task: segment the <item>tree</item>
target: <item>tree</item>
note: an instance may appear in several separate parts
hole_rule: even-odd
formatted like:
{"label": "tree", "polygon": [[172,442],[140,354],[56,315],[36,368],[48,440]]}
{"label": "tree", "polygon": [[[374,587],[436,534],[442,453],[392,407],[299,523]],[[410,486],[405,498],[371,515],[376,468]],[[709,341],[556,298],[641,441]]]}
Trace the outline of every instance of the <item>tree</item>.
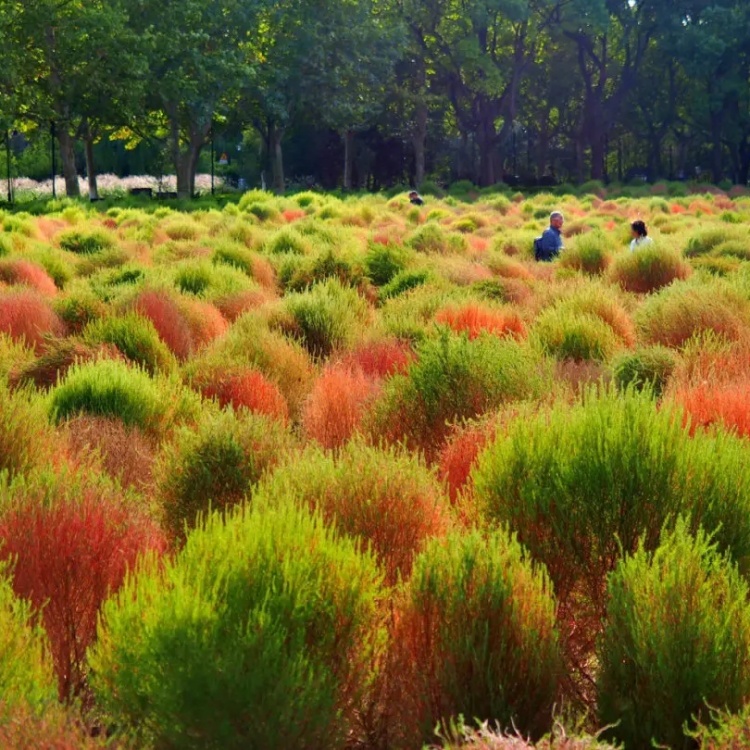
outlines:
{"label": "tree", "polygon": [[[91,142],[98,124],[116,117],[121,110],[124,96],[141,77],[136,58],[132,53],[134,40],[128,33],[124,9],[119,0],[39,0],[32,3],[13,0],[5,5],[0,19],[7,44],[6,56],[15,63],[12,78],[16,94],[15,115],[46,130],[52,120],[59,145],[67,195],[78,196],[79,189],[74,147],[77,138],[83,135]],[[87,162],[93,198],[96,193],[95,174],[92,151],[87,148]]]}
{"label": "tree", "polygon": [[208,141],[214,119],[227,114],[235,108],[242,88],[254,72],[247,46],[258,28],[259,13],[264,0],[127,0],[131,29],[143,40],[149,75],[141,113],[132,119],[131,130],[139,137],[157,137],[166,142],[177,175],[177,191],[180,198],[194,195],[196,168],[201,151]]}

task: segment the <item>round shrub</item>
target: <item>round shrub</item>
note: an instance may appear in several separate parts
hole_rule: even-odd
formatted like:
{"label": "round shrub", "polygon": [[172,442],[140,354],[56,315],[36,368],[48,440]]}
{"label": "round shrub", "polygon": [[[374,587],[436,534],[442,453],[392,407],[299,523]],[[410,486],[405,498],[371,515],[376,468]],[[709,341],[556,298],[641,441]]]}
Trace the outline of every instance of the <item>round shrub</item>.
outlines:
{"label": "round shrub", "polygon": [[678,253],[651,245],[634,252],[620,255],[610,267],[610,278],[628,292],[649,293],[669,285],[676,280],[684,280],[691,274],[691,268]]}
{"label": "round shrub", "polygon": [[365,267],[368,278],[377,286],[383,286],[389,283],[396,275],[404,270],[406,263],[406,252],[402,249],[387,245],[372,244],[365,258]]}
{"label": "round shrub", "polygon": [[709,708],[738,711],[750,696],[750,610],[747,584],[730,561],[720,555],[702,530],[692,536],[682,520],[673,531],[665,534],[656,552],[640,550],[622,562],[609,578],[606,626],[598,649],[601,668],[598,683],[598,704],[601,723],[613,727],[607,732],[630,747],[649,747],[654,742],[673,748],[688,746],[683,727],[695,727],[695,721],[708,716]]}
{"label": "round shrub", "polygon": [[561,255],[560,265],[565,268],[581,271],[589,275],[594,276],[603,274],[612,262],[612,254],[609,247],[609,240],[603,232],[597,230],[579,236],[573,246],[565,250]]}
{"label": "round shrub", "polygon": [[547,310],[539,316],[532,329],[533,332],[545,351],[559,359],[607,361],[621,345],[612,328],[597,316],[587,313],[579,313],[568,309],[555,307]]}
{"label": "round shrub", "polygon": [[28,286],[44,295],[53,296],[58,292],[54,281],[43,267],[26,260],[14,258],[7,260],[0,260],[0,281],[12,285],[16,284]]}
{"label": "round shrub", "polygon": [[632,353],[626,353],[619,356],[611,363],[615,382],[620,389],[624,390],[631,387],[637,390],[650,389],[658,398],[662,395],[671,376],[677,364],[677,358],[674,352],[666,347],[656,346],[640,349]]}
{"label": "round shrub", "polygon": [[111,718],[156,746],[184,750],[262,748],[278,750],[294,747],[345,748],[353,709],[363,688],[374,643],[379,637],[375,611],[380,579],[373,559],[356,552],[352,542],[338,538],[317,519],[287,503],[277,509],[243,509],[225,520],[217,513],[189,536],[185,548],[161,570],[155,565],[143,567],[105,607],[98,641],[90,655],[97,700]]}
{"label": "round shrub", "polygon": [[408,243],[414,250],[428,254],[437,254],[447,252],[448,248],[448,239],[442,229],[438,226],[434,224],[426,224],[415,231],[408,240]]}
{"label": "round shrub", "polygon": [[76,334],[81,332],[90,322],[103,318],[107,313],[107,305],[92,292],[87,286],[68,293],[56,300],[54,306],[57,313],[70,332]]}
{"label": "round shrub", "polygon": [[525,338],[526,329],[518,313],[511,309],[494,308],[488,305],[471,302],[460,306],[450,305],[438,311],[435,317],[435,322],[446,324],[454,331],[467,333],[470,339],[476,339],[483,331],[501,337]]}
{"label": "round shrub", "polygon": [[173,353],[180,359],[186,359],[193,351],[195,345],[188,325],[177,302],[172,295],[162,293],[155,291],[145,291],[136,298],[133,304],[135,311],[152,322],[160,337]]}
{"label": "round shrub", "polygon": [[417,348],[417,359],[405,374],[394,376],[385,384],[383,396],[378,400],[368,424],[370,435],[394,443],[403,441],[412,448],[422,448],[431,459],[440,447],[450,430],[449,423],[476,417],[506,402],[537,397],[544,391],[545,375],[543,361],[534,351],[520,343],[485,335],[471,342],[466,335],[458,336],[442,330],[435,339],[427,339]]}
{"label": "round shrub", "polygon": [[0,726],[4,723],[6,713],[16,708],[30,707],[35,710],[56,700],[55,682],[51,661],[48,656],[48,646],[44,632],[39,625],[34,624],[30,607],[26,601],[16,598],[8,578],[9,570],[5,564],[0,564],[0,697]]}
{"label": "round shrub", "polygon": [[286,424],[289,415],[286,401],[278,386],[257,370],[250,367],[229,366],[225,367],[217,367],[202,371],[194,378],[193,383],[206,398],[215,398],[221,407],[231,406],[235,411],[243,409],[277,419]]}
{"label": "round shrub", "polygon": [[637,549],[639,542],[654,550],[663,524],[680,513],[715,533],[716,542],[738,560],[750,559],[750,522],[745,515],[750,511],[750,449],[739,440],[725,436],[689,435],[682,427],[682,414],[667,406],[657,409],[649,394],[608,392],[587,394],[582,403],[571,407],[560,403],[548,411],[515,419],[481,455],[473,475],[476,499],[487,521],[508,526],[536,559],[546,564],[562,607],[582,607],[602,614],[605,579],[623,554]]}
{"label": "round shrub", "polygon": [[736,340],[742,337],[750,324],[750,301],[721,281],[699,285],[688,283],[674,285],[647,300],[638,311],[636,321],[642,337],[646,342],[671,347],[680,347],[697,335],[711,332],[730,340]]}
{"label": "round shrub", "polygon": [[58,336],[64,334],[64,327],[60,319],[47,302],[38,292],[30,290],[4,292],[0,289],[0,333],[6,333],[14,340],[24,342],[38,352],[42,351],[47,336]]}
{"label": "round shrub", "polygon": [[732,241],[741,242],[744,240],[745,246],[750,240],[750,236],[745,232],[739,231],[731,227],[716,226],[702,231],[698,234],[691,237],[685,250],[686,257],[694,257],[707,254],[724,243]]}
{"label": "round shrub", "polygon": [[169,372],[174,368],[175,362],[173,355],[161,339],[151,321],[135,313],[126,313],[120,316],[104,318],[88,325],[82,335],[85,342],[93,346],[104,343],[113,345],[126,357],[152,374],[158,371]]}
{"label": "round shrub", "polygon": [[29,470],[43,462],[54,460],[56,444],[55,434],[48,427],[42,400],[35,397],[31,388],[21,389],[10,392],[0,378],[0,477],[6,472],[9,479],[26,474]]}
{"label": "round shrub", "polygon": [[496,723],[502,728],[538,737],[552,726],[552,712],[562,670],[555,621],[555,604],[544,569],[531,564],[518,542],[502,530],[483,535],[478,532],[431,542],[415,563],[394,630],[391,687],[400,730],[406,735],[403,747],[417,747],[432,740],[437,724],[446,729],[451,718],[460,714]]}
{"label": "round shrub", "polygon": [[120,361],[103,359],[93,362],[75,365],[68,370],[64,380],[51,391],[50,414],[54,421],[59,422],[81,413],[119,418],[125,425],[134,425],[146,429],[155,429],[165,414],[166,405],[157,385],[145,372]]}
{"label": "round shrub", "polygon": [[90,483],[74,490],[61,482],[51,498],[42,493],[20,489],[14,492],[0,515],[0,559],[12,561],[12,585],[16,595],[30,602],[40,616],[48,638],[56,672],[60,700],[67,700],[79,694],[84,686],[87,672],[86,650],[94,639],[98,614],[103,601],[120,586],[128,569],[133,569],[139,554],[149,551],[160,552],[166,549],[165,541],[157,525],[136,508],[127,504],[111,490]]}
{"label": "round shrub", "polygon": [[184,266],[178,270],[174,278],[174,282],[177,288],[183,292],[200,296],[210,288],[214,283],[213,268],[207,263],[194,263]]}
{"label": "round shrub", "polygon": [[311,251],[311,246],[309,241],[297,231],[292,229],[285,228],[273,234],[265,244],[264,248],[265,252],[272,254],[282,254],[305,255]]}
{"label": "round shrub", "polygon": [[61,249],[78,254],[85,255],[93,254],[112,249],[115,243],[113,237],[108,233],[102,230],[97,230],[86,232],[72,229],[62,233],[56,238]]}
{"label": "round shrub", "polygon": [[380,298],[384,300],[399,296],[410,290],[425,284],[430,274],[426,271],[409,271],[405,270],[397,273],[387,284],[380,288]]}
{"label": "round shrub", "polygon": [[367,317],[367,307],[365,302],[353,289],[343,286],[335,279],[314,286],[310,291],[288,295],[286,299],[286,307],[293,320],[293,327],[291,331],[300,340],[311,355],[318,357],[327,357],[336,349],[345,347],[357,334],[358,327],[364,323]]}
{"label": "round shrub", "polygon": [[230,410],[206,417],[197,428],[183,427],[172,442],[166,446],[157,466],[158,497],[162,508],[165,526],[172,537],[181,540],[185,538],[186,527],[191,528],[195,525],[198,514],[207,512],[209,508],[224,509],[241,502],[266,471],[282,459],[291,445],[291,438],[282,425],[275,421],[245,411],[235,414]]}
{"label": "round shrub", "polygon": [[372,377],[365,374],[360,368],[343,365],[336,365],[325,368],[314,385],[302,408],[301,420],[303,429],[306,436],[315,440],[325,448],[332,449],[343,445],[359,428],[365,415],[366,410],[371,404],[378,391],[377,381]]}
{"label": "round shrub", "polygon": [[309,448],[303,456],[278,469],[256,491],[252,502],[277,504],[287,498],[321,513],[325,521],[358,541],[360,548],[371,548],[384,572],[386,582],[391,586],[410,575],[414,558],[431,537],[443,536],[452,523],[449,506],[436,478],[419,459],[405,452],[368,446],[359,441],[352,441],[334,456]]}

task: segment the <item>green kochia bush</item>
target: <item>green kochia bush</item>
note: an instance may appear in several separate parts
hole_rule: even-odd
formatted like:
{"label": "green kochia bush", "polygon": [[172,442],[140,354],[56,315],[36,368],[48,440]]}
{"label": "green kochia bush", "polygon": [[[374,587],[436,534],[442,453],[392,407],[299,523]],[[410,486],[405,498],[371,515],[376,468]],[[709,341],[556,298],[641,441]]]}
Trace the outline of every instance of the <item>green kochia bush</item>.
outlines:
{"label": "green kochia bush", "polygon": [[245,411],[237,415],[230,410],[215,414],[211,414],[195,429],[184,426],[171,444],[167,446],[159,462],[158,475],[159,496],[167,528],[173,537],[183,540],[186,527],[194,526],[198,514],[206,512],[210,507],[225,509],[241,501],[266,470],[274,466],[291,446],[291,437],[279,422]]}
{"label": "green kochia bush", "polygon": [[82,335],[86,342],[94,345],[102,343],[112,344],[129,359],[142,366],[151,374],[157,371],[168,372],[176,365],[174,357],[159,336],[151,321],[135,313],[129,313],[116,317],[105,318],[88,325]]}
{"label": "green kochia bush", "polygon": [[0,565],[0,724],[4,718],[4,712],[24,706],[34,709],[57,700],[57,689],[45,634],[41,626],[32,623],[30,606],[24,601],[16,598],[7,576],[8,572],[5,565]]}
{"label": "green kochia bush", "polygon": [[217,513],[189,536],[185,548],[161,569],[156,562],[143,567],[104,608],[99,638],[90,657],[95,695],[113,721],[135,731],[154,746],[174,750],[324,748],[344,748],[352,711],[362,690],[380,631],[375,616],[380,580],[373,557],[356,552],[353,542],[338,538],[317,518],[286,503],[275,509],[243,509],[224,520]]}
{"label": "green kochia bush", "polygon": [[290,294],[287,298],[287,308],[294,322],[294,329],[292,333],[297,335],[308,350],[314,356],[328,357],[336,348],[345,347],[356,335],[358,326],[364,322],[367,313],[366,304],[354,289],[345,286],[333,279],[316,285],[309,292]]}
{"label": "green kochia bush", "polygon": [[82,232],[78,230],[67,230],[60,235],[58,239],[59,244],[62,249],[71,252],[79,254],[91,254],[114,248],[114,239],[110,234],[104,231],[100,230],[88,232]]}
{"label": "green kochia bush", "polygon": [[565,309],[551,308],[540,315],[533,329],[535,336],[547,352],[560,359],[607,361],[619,346],[619,342],[612,328],[594,314],[577,312]]}
{"label": "green kochia bush", "polygon": [[564,601],[575,591],[583,594],[586,603],[601,613],[605,580],[623,553],[636,549],[640,540],[650,550],[658,544],[661,527],[682,512],[696,528],[699,524],[716,533],[716,543],[744,566],[750,562],[750,447],[727,434],[689,436],[682,426],[682,415],[665,406],[657,410],[649,394],[606,392],[600,395],[588,393],[582,404],[572,407],[560,405],[545,413],[518,419],[482,455],[474,472],[475,495],[488,521],[508,525],[535,557],[546,564],[559,598]]}
{"label": "green kochia bush", "polygon": [[405,592],[405,600],[395,632],[397,659],[394,669],[409,676],[403,698],[407,715],[403,724],[418,723],[419,734],[404,746],[417,747],[433,738],[435,725],[441,723],[445,728],[450,718],[460,714],[496,723],[504,729],[514,728],[524,735],[539,736],[550,728],[562,669],[555,622],[555,604],[545,571],[531,563],[518,542],[503,530],[484,535],[479,532],[432,541],[415,562],[414,572]]}
{"label": "green kochia bush", "polygon": [[672,748],[695,747],[695,743],[684,736],[684,724],[694,728],[696,720],[709,718],[709,708],[738,711],[750,696],[750,610],[747,585],[729,559],[721,555],[702,530],[692,537],[685,523],[680,521],[672,532],[666,533],[655,553],[642,549],[621,563],[609,579],[606,629],[600,641],[599,712],[602,723],[613,727],[609,732],[629,748],[651,747],[653,741]]}
{"label": "green kochia bush", "polygon": [[406,252],[400,248],[373,244],[365,257],[365,266],[367,275],[375,286],[383,286],[387,284],[398,274],[404,270],[406,262]]}
{"label": "green kochia bush", "polygon": [[117,418],[128,425],[135,425],[145,428],[155,428],[165,412],[163,397],[156,383],[143,371],[116,360],[100,360],[95,362],[72,366],[69,370],[64,381],[53,390],[51,395],[50,410],[53,420],[58,422],[82,412],[97,415]]}
{"label": "green kochia bush", "polygon": [[657,397],[662,394],[677,363],[677,357],[673,351],[665,347],[658,346],[644,348],[631,353],[620,355],[613,363],[614,380],[618,387],[624,389],[631,386],[638,390],[650,388]]}
{"label": "green kochia bush", "polygon": [[392,442],[404,441],[411,447],[420,447],[430,456],[441,445],[449,430],[449,422],[473,418],[506,402],[538,397],[544,391],[545,362],[528,346],[485,334],[472,341],[465,335],[456,335],[442,329],[437,338],[424,341],[418,350],[418,358],[406,374],[393,377],[386,385],[384,395],[376,407],[371,426],[373,437],[383,437]]}

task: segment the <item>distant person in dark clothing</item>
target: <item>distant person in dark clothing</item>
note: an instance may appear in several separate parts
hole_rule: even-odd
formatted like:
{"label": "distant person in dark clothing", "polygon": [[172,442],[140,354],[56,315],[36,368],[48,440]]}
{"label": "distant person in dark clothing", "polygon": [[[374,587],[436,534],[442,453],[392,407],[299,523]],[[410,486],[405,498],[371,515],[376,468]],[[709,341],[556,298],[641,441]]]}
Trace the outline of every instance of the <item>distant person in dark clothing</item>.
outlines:
{"label": "distant person in dark clothing", "polygon": [[550,216],[550,225],[539,238],[535,239],[534,244],[535,260],[545,262],[551,262],[554,258],[558,256],[563,247],[562,235],[561,232],[564,221],[562,213],[558,211],[554,211]]}
{"label": "distant person in dark clothing", "polygon": [[411,204],[413,205],[420,206],[425,205],[423,200],[417,191],[411,191],[408,196]]}

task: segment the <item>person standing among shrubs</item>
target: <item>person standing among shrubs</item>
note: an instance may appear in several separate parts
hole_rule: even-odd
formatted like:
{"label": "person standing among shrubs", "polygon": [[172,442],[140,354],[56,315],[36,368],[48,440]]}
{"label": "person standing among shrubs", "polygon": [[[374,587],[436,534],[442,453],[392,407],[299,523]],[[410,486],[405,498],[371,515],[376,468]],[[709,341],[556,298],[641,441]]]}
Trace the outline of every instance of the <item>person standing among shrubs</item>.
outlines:
{"label": "person standing among shrubs", "polygon": [[550,225],[542,234],[542,235],[534,240],[535,261],[550,262],[555,258],[559,256],[560,251],[564,249],[561,230],[564,222],[564,218],[562,213],[558,211],[553,211],[550,216]]}
{"label": "person standing among shrubs", "polygon": [[643,220],[636,220],[631,223],[632,240],[630,244],[630,251],[633,252],[639,248],[652,244],[652,239],[648,235],[647,229]]}

